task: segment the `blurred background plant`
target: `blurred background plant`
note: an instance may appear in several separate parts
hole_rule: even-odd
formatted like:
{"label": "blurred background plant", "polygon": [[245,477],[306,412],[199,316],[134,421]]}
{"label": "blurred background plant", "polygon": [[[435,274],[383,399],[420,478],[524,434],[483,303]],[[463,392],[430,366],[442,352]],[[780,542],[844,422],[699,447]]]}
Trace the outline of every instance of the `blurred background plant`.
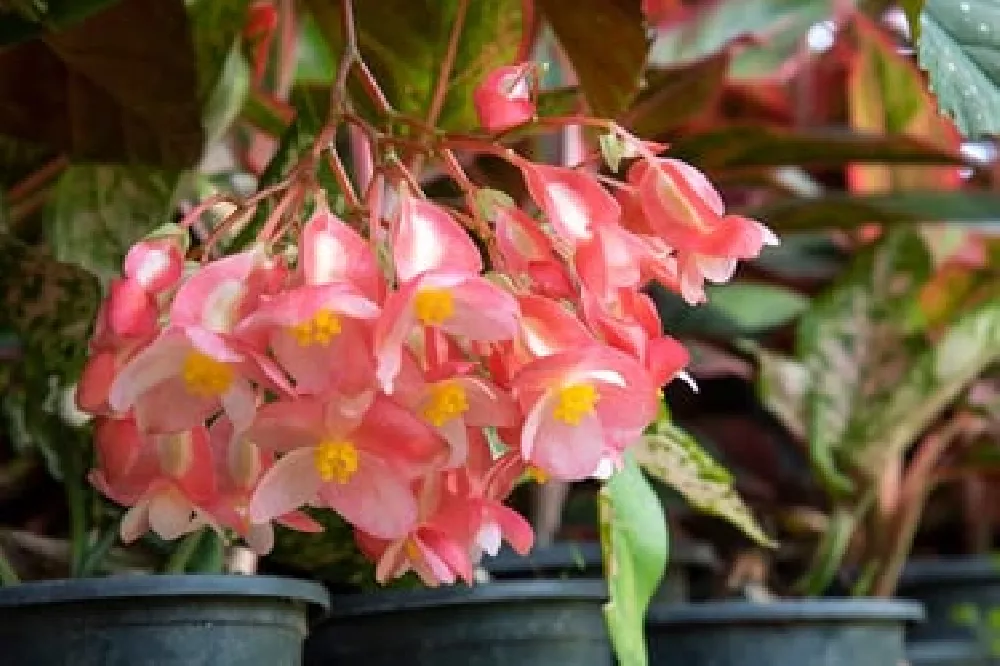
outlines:
{"label": "blurred background plant", "polygon": [[[651,287],[669,332],[694,344],[698,395],[678,384],[666,391],[672,417],[651,433],[641,463],[660,484],[674,536],[711,541],[730,565],[719,593],[751,586],[819,594],[853,570],[857,592],[889,594],[916,532],[919,548],[991,548],[992,516],[966,509],[960,526],[947,518],[956,506],[977,506],[990,491],[987,474],[995,464],[996,390],[991,370],[999,336],[993,237],[1000,205],[993,135],[1000,120],[1000,73],[991,57],[1000,39],[988,2],[844,0],[478,0],[468,5],[446,96],[435,102],[433,92],[459,2],[385,0],[358,4],[359,47],[396,109],[435,117],[452,132],[474,128],[470,92],[488,69],[533,55],[549,64],[539,112],[561,116],[582,108],[613,117],[638,134],[671,143],[671,154],[704,169],[735,207],[775,228],[785,242],[744,269],[735,284],[710,294],[710,305],[692,309],[664,290]],[[0,270],[4,276],[0,336],[4,463],[0,475],[0,543],[21,578],[87,573],[110,567],[216,569],[222,567],[222,543],[202,535],[183,546],[200,554],[187,564],[150,541],[128,554],[113,548],[119,512],[96,497],[81,476],[90,463],[89,431],[73,408],[72,394],[98,301],[131,242],[218,192],[244,193],[279,182],[322,124],[342,38],[335,3],[304,0],[0,0]],[[617,506],[633,506],[642,481],[618,484],[598,502],[595,486],[525,488],[521,502],[533,504],[541,538],[598,539],[597,504],[607,518]],[[326,542],[283,535],[268,566],[353,585],[369,583],[342,525],[329,525]],[[475,181],[518,192],[518,175],[485,156],[467,166]],[[520,149],[572,156],[575,138],[569,133],[555,141],[524,135]],[[203,243],[231,210],[222,202],[193,233]],[[426,171],[427,191],[457,197],[441,175]],[[344,202],[329,171],[321,174],[336,211]],[[782,547],[762,551],[730,524]],[[358,137],[346,132],[337,138],[347,155]],[[243,233],[268,217],[262,205]],[[370,173],[371,165],[350,163],[351,174]],[[908,26],[923,29],[917,49]],[[728,520],[707,520],[690,506]]]}

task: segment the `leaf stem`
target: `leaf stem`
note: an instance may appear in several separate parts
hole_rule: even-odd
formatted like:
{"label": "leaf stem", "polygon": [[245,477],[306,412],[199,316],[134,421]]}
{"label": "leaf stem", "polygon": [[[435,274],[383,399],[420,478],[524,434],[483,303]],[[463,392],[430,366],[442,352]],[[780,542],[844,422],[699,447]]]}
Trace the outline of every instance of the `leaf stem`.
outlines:
{"label": "leaf stem", "polygon": [[190,560],[196,551],[204,535],[205,527],[193,532],[189,533],[180,541],[168,560],[163,570],[163,573],[172,574],[177,574],[184,573]]}
{"label": "leaf stem", "polygon": [[458,45],[464,26],[470,0],[459,0],[454,20],[451,27],[449,39],[429,107],[426,122],[427,126],[435,126],[440,116],[447,95],[448,85],[457,55]]}
{"label": "leaf stem", "polygon": [[0,586],[6,587],[19,584],[21,580],[8,558],[4,549],[0,546]]}

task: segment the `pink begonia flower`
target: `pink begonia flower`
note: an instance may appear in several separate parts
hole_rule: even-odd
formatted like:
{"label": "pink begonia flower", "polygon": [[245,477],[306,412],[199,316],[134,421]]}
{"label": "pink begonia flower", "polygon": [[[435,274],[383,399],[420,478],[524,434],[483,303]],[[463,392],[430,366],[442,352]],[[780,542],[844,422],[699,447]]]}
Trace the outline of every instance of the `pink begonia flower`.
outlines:
{"label": "pink begonia flower", "polygon": [[170,540],[210,524],[210,517],[199,507],[212,501],[216,491],[208,432],[202,425],[188,431],[161,435],[143,435],[132,418],[118,419],[99,418],[94,438],[98,462],[97,468],[90,473],[90,482],[106,497],[129,508],[121,524],[121,539],[129,543],[151,530],[163,539]]}
{"label": "pink begonia flower", "polygon": [[453,584],[460,578],[471,585],[473,568],[484,553],[496,555],[503,540],[507,540],[519,554],[530,552],[534,538],[531,526],[523,517],[502,503],[525,468],[523,461],[513,453],[493,462],[481,430],[470,429],[470,467],[430,476],[421,485],[417,523],[411,532],[394,540],[381,540],[363,533],[356,533],[356,539],[363,552],[376,563],[376,577],[382,583],[413,570],[427,586],[435,587],[441,584]]}
{"label": "pink begonia flower", "polygon": [[596,343],[595,337],[580,320],[572,310],[555,300],[529,294],[518,297],[521,314],[519,321],[519,345],[528,355],[527,361],[566,351],[591,347]]}
{"label": "pink begonia flower", "polygon": [[296,392],[318,394],[332,391],[349,396],[355,396],[374,387],[374,363],[369,343],[373,321],[379,314],[378,306],[357,292],[348,283],[302,286],[263,299],[257,309],[235,327],[234,336],[263,354],[270,350],[279,365],[286,370],[294,381]]}
{"label": "pink begonia flower", "polygon": [[388,297],[374,332],[374,350],[376,358],[376,377],[383,391],[390,394],[401,365],[404,345],[416,326],[475,341],[498,341],[512,338],[516,330],[517,304],[513,296],[478,274],[482,269],[482,260],[474,243],[443,209],[428,202],[411,197],[404,191],[401,196],[399,218],[395,230],[393,245],[394,262],[401,287]]}
{"label": "pink begonia flower", "polygon": [[263,523],[308,504],[321,505],[333,509],[358,528],[380,538],[394,538],[410,530],[416,518],[418,508],[409,483],[448,456],[443,443],[433,430],[411,413],[384,396],[375,396],[368,408],[348,408],[339,400],[328,402],[318,398],[304,397],[291,401],[270,403],[261,408],[247,436],[265,449],[286,452],[261,478],[249,507],[249,515],[252,522]]}
{"label": "pink begonia flower", "polygon": [[[273,452],[263,450],[242,433],[235,433],[231,422],[223,417],[214,422],[209,430],[217,485],[217,493],[214,500],[204,509],[218,525],[233,530],[243,538],[250,549],[259,555],[265,555],[273,548],[274,534],[271,522],[252,522],[249,515],[249,505],[259,480],[275,462]],[[322,526],[302,512],[293,511],[274,518],[274,522],[294,530],[313,533],[322,531]]]}
{"label": "pink begonia flower", "polygon": [[398,390],[394,394],[401,403],[409,408],[437,431],[449,445],[449,455],[442,467],[449,469],[465,464],[469,449],[468,430],[490,426],[511,428],[521,420],[518,408],[509,395],[488,380],[472,374],[472,364],[445,364],[423,374],[412,360],[408,359],[397,381]]}
{"label": "pink begonia flower", "polygon": [[622,211],[615,198],[602,187],[593,174],[569,168],[531,163],[525,160],[520,165],[523,177],[530,195],[560,238],[568,243],[573,244],[590,238],[594,228],[618,223]]}
{"label": "pink begonia flower", "polygon": [[155,333],[159,313],[155,299],[137,281],[125,278],[111,280],[107,301],[107,323],[112,334],[119,339],[151,336]]}
{"label": "pink begonia flower", "polygon": [[638,362],[622,353],[606,347],[594,345],[589,348],[563,352],[539,359],[522,369],[513,380],[514,394],[526,415],[520,439],[520,451],[523,458],[554,478],[565,480],[579,480],[605,473],[608,462],[616,463],[621,452],[636,439],[657,414],[659,403],[656,386]]}
{"label": "pink begonia flower", "polygon": [[173,287],[180,280],[183,270],[184,259],[182,248],[176,239],[165,237],[160,238],[148,238],[133,245],[127,254],[124,263],[124,274],[127,279],[133,281],[151,295],[158,295]]}
{"label": "pink begonia flower", "polygon": [[356,231],[334,215],[325,205],[321,205],[303,227],[300,244],[301,254],[299,265],[304,284],[313,285],[347,283],[371,301],[381,304],[385,291],[385,281],[369,245]]}
{"label": "pink begonia flower", "polygon": [[500,67],[491,71],[474,91],[473,102],[481,126],[489,132],[499,132],[526,123],[534,117],[536,108],[533,98],[533,64],[525,64]]}
{"label": "pink begonia flower", "polygon": [[627,178],[638,190],[638,200],[649,224],[657,235],[677,251],[681,293],[691,304],[705,301],[703,281],[726,282],[731,278],[738,259],[756,258],[764,245],[777,245],[778,239],[766,226],[754,220],[725,213],[725,207],[718,192],[701,172],[686,163],[672,159],[660,159],[654,164],[641,160],[630,168]]}
{"label": "pink begonia flower", "polygon": [[607,344],[628,354],[643,364],[652,382],[658,386],[664,385],[680,374],[691,359],[685,347],[675,339],[662,333],[662,325],[653,302],[647,295],[637,291],[621,289],[615,302],[603,303],[591,294],[585,294],[583,300],[585,316],[592,329],[596,330]]}
{"label": "pink begonia flower", "polygon": [[521,276],[530,280],[532,293],[555,298],[571,298],[574,292],[572,284],[565,265],[556,255],[551,242],[539,227],[539,223],[518,208],[499,206],[494,211],[497,245],[505,264],[505,269],[512,277]]}
{"label": "pink begonia flower", "polygon": [[129,361],[119,373],[110,388],[108,402],[114,413],[123,414],[133,409],[141,430],[154,433],[178,432],[194,427],[222,409],[237,423],[246,424],[251,420],[256,403],[256,395],[247,377],[252,369],[251,362],[222,337],[204,330],[191,327],[167,329],[150,345]]}

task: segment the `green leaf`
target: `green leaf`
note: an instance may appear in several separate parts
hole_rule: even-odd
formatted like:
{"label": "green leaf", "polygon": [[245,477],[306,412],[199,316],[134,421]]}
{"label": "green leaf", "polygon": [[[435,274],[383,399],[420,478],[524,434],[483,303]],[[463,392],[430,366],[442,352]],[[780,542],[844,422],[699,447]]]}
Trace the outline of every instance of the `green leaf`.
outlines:
{"label": "green leaf", "polygon": [[740,40],[751,42],[733,61],[732,74],[738,78],[757,78],[772,75],[801,48],[803,37],[811,26],[834,15],[839,4],[837,0],[740,0],[702,4],[694,17],[661,30],[652,46],[650,61],[657,65],[666,65],[697,60],[717,53]]}
{"label": "green leaf", "polygon": [[171,220],[174,209],[174,196],[179,180],[178,173],[149,168],[97,165],[76,165],[66,170],[55,185],[54,195],[45,212],[47,238],[56,259],[83,267],[103,280],[108,280],[120,274],[121,264],[129,246],[152,230]]}
{"label": "green leaf", "polygon": [[853,465],[846,450],[863,412],[883,409],[901,381],[922,342],[919,296],[933,269],[930,254],[919,234],[897,230],[858,257],[849,272],[802,317],[798,332],[798,355],[807,370],[809,391],[806,400],[807,433],[813,466],[830,493],[847,496],[855,485],[845,472]]}
{"label": "green leaf", "polygon": [[911,33],[911,38],[914,43],[919,41],[921,34],[921,24],[920,17],[926,0],[898,0],[898,4],[904,11]]}
{"label": "green leaf", "polygon": [[[396,111],[421,118],[427,118],[459,3],[454,0],[381,0],[377,2],[355,2],[354,9],[360,51]],[[478,124],[472,103],[472,92],[490,70],[515,59],[521,38],[521,4],[519,0],[476,0],[469,3],[438,126],[450,129],[472,129]],[[307,4],[337,60],[343,48],[341,21],[338,3],[327,0],[307,0]],[[355,92],[355,101],[364,98]]]}
{"label": "green leaf", "polygon": [[740,530],[748,537],[759,544],[770,547],[775,545],[759,526],[751,513],[732,485],[732,476],[707,454],[690,435],[673,425],[666,424],[658,427],[655,433],[643,436],[635,451],[636,460],[648,474],[676,490],[697,510],[722,518]]}
{"label": "green leaf", "polygon": [[1000,133],[1000,4],[995,0],[927,0],[921,16],[921,36],[918,48],[918,58],[921,65],[929,74],[931,86],[943,111],[954,119],[959,129],[967,136],[975,137]]}
{"label": "green leaf", "polygon": [[237,116],[249,90],[249,69],[240,47],[241,32],[246,19],[249,0],[185,0],[189,18],[197,67],[197,94],[200,106],[204,109],[203,122],[209,143],[219,138],[223,132]]}
{"label": "green leaf", "polygon": [[756,357],[758,365],[757,390],[764,407],[779,419],[794,436],[805,439],[807,430],[806,398],[809,392],[809,375],[804,365],[798,361],[770,351],[757,345],[751,345],[745,342],[740,344]]}
{"label": "green leaf", "polygon": [[0,46],[5,46],[40,36],[46,31],[63,29],[113,4],[119,0],[47,0],[39,3],[32,0],[14,0],[14,9],[8,9],[0,1]]}
{"label": "green leaf", "polygon": [[112,162],[121,161],[182,168],[193,165],[202,155],[203,139],[194,51],[184,6],[177,0],[125,0],[65,30],[0,51],[0,134],[40,144],[81,159]]}
{"label": "green leaf", "polygon": [[745,331],[758,332],[783,325],[791,321],[807,309],[809,305],[809,299],[794,291],[775,285],[760,283],[734,282],[723,287],[709,287],[708,291],[709,301],[713,307],[719,310]]}
{"label": "green leaf", "polygon": [[0,189],[6,189],[43,165],[54,156],[51,149],[33,143],[20,140],[0,134]]}
{"label": "green leaf", "polygon": [[640,3],[636,0],[538,0],[535,5],[548,22],[571,63],[593,113],[599,116],[613,117],[628,106],[639,90],[640,78],[646,62],[647,44]]}
{"label": "green leaf", "polygon": [[975,224],[987,223],[996,224],[1000,207],[1000,195],[986,192],[965,191],[961,192],[906,192],[867,196],[854,196],[843,193],[831,193],[815,199],[803,199],[787,198],[743,213],[763,221],[778,232],[834,228],[852,228],[874,222],[885,224],[908,224],[939,221]]}
{"label": "green leaf", "polygon": [[644,621],[646,610],[659,585],[667,565],[668,537],[666,518],[658,497],[631,456],[625,456],[623,467],[602,488],[599,499],[599,509],[603,560],[610,596],[604,612],[613,646],[621,666],[644,666],[648,663],[644,631]]}
{"label": "green leaf", "polygon": [[798,130],[758,124],[734,124],[682,136],[671,145],[671,155],[690,162],[709,172],[790,165],[811,166],[842,166],[845,162],[921,164],[960,164],[963,160],[957,153],[935,147],[925,141],[904,136],[890,136],[839,129]]}
{"label": "green leaf", "polygon": [[887,461],[900,456],[940,415],[988,366],[1000,359],[1000,295],[961,316],[935,345],[926,349],[912,362],[886,399],[864,411],[857,419],[863,424],[848,443],[859,466],[873,476],[880,472]]}

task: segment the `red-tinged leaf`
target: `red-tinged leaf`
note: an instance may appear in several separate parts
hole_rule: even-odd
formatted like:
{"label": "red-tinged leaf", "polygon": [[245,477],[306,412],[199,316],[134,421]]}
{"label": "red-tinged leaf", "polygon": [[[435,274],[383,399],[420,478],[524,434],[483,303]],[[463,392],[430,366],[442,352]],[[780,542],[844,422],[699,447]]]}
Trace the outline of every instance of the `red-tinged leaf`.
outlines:
{"label": "red-tinged leaf", "polygon": [[194,51],[184,4],[175,0],[125,0],[67,29],[0,51],[0,134],[38,143],[82,159],[133,162],[188,168],[202,156],[203,140]]}
{"label": "red-tinged leaf", "polygon": [[790,165],[808,166],[839,165],[849,161],[858,161],[868,163],[923,164],[958,164],[963,161],[957,151],[938,147],[926,141],[905,136],[887,136],[834,129],[794,130],[776,126],[748,124],[734,124],[716,127],[703,132],[687,135],[673,142],[670,151],[671,155],[691,162],[702,168],[713,172]]}
{"label": "red-tinged leaf", "polygon": [[640,77],[646,62],[647,42],[639,0],[536,0],[537,7],[552,28],[561,46],[571,63],[591,109],[596,115],[614,117],[628,105],[639,91]]}
{"label": "red-tinged leaf", "polygon": [[646,76],[646,84],[633,105],[624,116],[624,123],[639,136],[648,137],[659,136],[688,122],[703,116],[721,97],[729,66],[729,54],[720,54],[687,65],[649,70]]}
{"label": "red-tinged leaf", "polygon": [[[857,16],[852,31],[857,46],[848,81],[850,122],[852,126],[861,131],[885,134],[894,137],[912,136],[944,151],[957,153],[961,139],[953,124],[938,113],[934,101],[927,92],[922,77],[915,66],[898,52],[893,42],[865,17]],[[955,189],[961,184],[957,167],[912,167],[861,165],[851,165],[848,173],[851,190],[864,193],[879,193],[897,190]]]}

